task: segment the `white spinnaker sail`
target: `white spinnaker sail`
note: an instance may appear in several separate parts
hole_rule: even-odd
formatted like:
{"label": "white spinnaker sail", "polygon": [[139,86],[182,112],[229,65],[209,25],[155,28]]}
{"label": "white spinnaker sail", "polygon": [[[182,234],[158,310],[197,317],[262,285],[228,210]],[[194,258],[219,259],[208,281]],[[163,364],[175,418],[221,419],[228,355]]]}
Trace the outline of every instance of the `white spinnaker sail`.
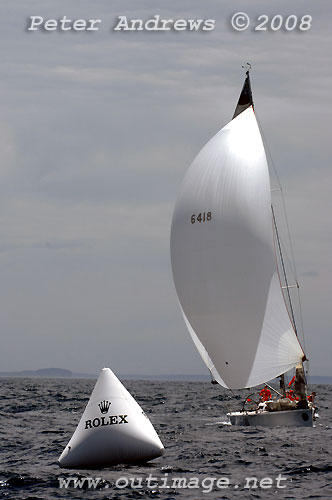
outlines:
{"label": "white spinnaker sail", "polygon": [[300,362],[304,354],[293,329],[283,298],[276,269],[273,241],[271,209],[270,183],[265,152],[253,109],[249,107],[230,122],[213,137],[200,152],[187,172],[178,196],[173,216],[171,234],[171,258],[174,282],[186,323],[196,345],[207,365],[219,374],[218,381],[228,388],[243,388],[260,384],[290,369]]}

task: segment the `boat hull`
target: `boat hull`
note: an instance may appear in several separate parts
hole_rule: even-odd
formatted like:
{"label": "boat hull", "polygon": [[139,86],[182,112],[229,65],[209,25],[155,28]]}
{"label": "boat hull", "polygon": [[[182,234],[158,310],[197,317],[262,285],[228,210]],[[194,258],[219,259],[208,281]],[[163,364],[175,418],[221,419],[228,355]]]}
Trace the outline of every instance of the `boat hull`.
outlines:
{"label": "boat hull", "polygon": [[227,414],[232,425],[247,426],[260,426],[273,427],[282,426],[305,427],[313,427],[313,413],[312,409],[296,409],[298,410],[278,411],[273,412],[265,411],[232,412]]}

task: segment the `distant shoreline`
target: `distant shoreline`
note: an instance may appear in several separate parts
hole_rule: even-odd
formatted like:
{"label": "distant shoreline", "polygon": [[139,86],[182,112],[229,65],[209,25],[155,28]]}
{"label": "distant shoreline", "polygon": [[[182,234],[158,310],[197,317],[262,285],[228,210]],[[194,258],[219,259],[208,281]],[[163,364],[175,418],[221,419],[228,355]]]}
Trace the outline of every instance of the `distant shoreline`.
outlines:
{"label": "distant shoreline", "polygon": [[[46,369],[30,370],[25,370],[14,372],[0,372],[0,378],[52,378],[75,379],[98,379],[98,374],[76,373],[66,369],[54,368],[44,368]],[[133,374],[117,374],[118,377],[123,380],[153,380],[174,381],[209,382],[211,378],[207,375],[197,375],[193,374],[185,375],[181,374],[169,375],[165,374],[161,375]],[[309,379],[309,384],[332,384],[332,376],[311,376]]]}

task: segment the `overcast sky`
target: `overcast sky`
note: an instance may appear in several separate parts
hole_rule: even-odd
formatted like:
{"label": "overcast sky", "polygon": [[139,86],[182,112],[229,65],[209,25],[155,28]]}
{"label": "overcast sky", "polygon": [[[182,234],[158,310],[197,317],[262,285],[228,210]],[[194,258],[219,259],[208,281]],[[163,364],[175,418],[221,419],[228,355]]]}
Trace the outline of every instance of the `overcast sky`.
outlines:
{"label": "overcast sky", "polygon": [[[332,375],[331,297],[332,285],[331,247],[332,181],[331,156],[331,90],[332,86],[331,35],[332,5],[330,0],[263,1],[187,0],[95,0],[19,0],[1,3],[0,136],[0,295],[1,329],[0,372],[55,366],[94,374],[107,365],[117,374],[207,373],[187,331],[179,310],[170,267],[169,236],[173,205],[184,174],[201,147],[231,118],[245,77],[241,65],[249,60],[253,67],[251,77],[256,111],[284,189],[301,289],[306,348],[313,375]],[[146,20],[156,14],[167,19],[216,19],[215,30],[204,32],[116,32],[112,30],[119,15]],[[244,10],[253,20],[261,14],[312,15],[312,27],[309,31],[238,32],[229,27],[232,14]],[[27,31],[27,18],[35,14],[45,18],[102,19],[99,32]]]}

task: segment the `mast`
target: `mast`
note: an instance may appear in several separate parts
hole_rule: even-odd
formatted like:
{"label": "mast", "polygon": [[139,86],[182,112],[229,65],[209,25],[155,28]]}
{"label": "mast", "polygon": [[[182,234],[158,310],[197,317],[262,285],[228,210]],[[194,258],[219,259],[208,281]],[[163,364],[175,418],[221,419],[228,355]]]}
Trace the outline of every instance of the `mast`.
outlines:
{"label": "mast", "polygon": [[308,404],[306,392],[306,379],[303,366],[303,363],[300,363],[300,364],[296,366],[294,389],[295,394],[299,396],[299,401],[301,409],[302,408],[308,408]]}
{"label": "mast", "polygon": [[294,312],[293,308],[289,288],[290,290],[290,286],[288,284],[287,276],[281,246],[275,215],[273,205],[271,205],[271,206],[273,221],[278,247],[282,269],[285,282],[285,288],[287,292],[288,302],[289,300],[290,313],[294,329],[297,336],[298,337],[297,327],[296,324]]}

